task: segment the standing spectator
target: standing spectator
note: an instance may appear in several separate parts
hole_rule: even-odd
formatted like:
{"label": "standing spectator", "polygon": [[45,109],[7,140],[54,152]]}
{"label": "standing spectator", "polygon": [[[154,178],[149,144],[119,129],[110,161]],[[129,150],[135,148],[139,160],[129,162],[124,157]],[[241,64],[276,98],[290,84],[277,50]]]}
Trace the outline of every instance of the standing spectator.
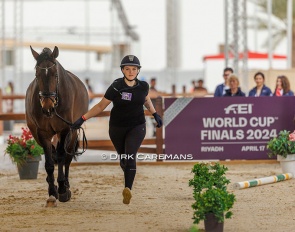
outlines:
{"label": "standing spectator", "polygon": [[152,100],[153,104],[154,104],[154,103],[153,99],[157,98],[159,95],[159,93],[156,88],[156,81],[157,81],[155,77],[152,77],[150,81],[149,95]]}
{"label": "standing spectator", "polygon": [[239,86],[239,81],[238,77],[234,74],[231,74],[228,79],[229,86],[230,88],[225,91],[227,92],[223,95],[226,96],[234,97],[239,96],[246,96],[244,92],[242,92],[240,87]]}
{"label": "standing spectator", "polygon": [[194,93],[196,86],[196,81],[194,80],[191,81],[192,87],[191,85],[190,93]]}
{"label": "standing spectator", "polygon": [[204,83],[203,79],[200,79],[196,82],[199,84],[195,87],[194,91],[195,95],[200,96],[206,96],[204,95],[208,94],[208,92],[206,88],[204,86],[203,88],[203,83]]}
{"label": "standing spectator", "polygon": [[87,79],[86,77],[85,82],[87,88],[89,99],[89,104],[93,101],[94,95],[93,97],[94,94],[92,86],[90,85],[90,81],[88,77]]}
{"label": "standing spectator", "polygon": [[217,86],[214,94],[214,97],[222,97],[225,93],[226,90],[229,89],[228,78],[233,72],[233,69],[229,67],[226,67],[223,72],[224,83],[221,84]]}
{"label": "standing spectator", "polygon": [[[154,106],[155,108],[156,104],[156,98],[160,97],[159,93],[156,88],[156,78],[154,77],[152,77],[150,81],[149,96],[151,99],[152,103]],[[154,120],[153,125],[153,135],[155,138],[156,134],[156,128],[157,124]]]}
{"label": "standing spectator", "polygon": [[294,96],[294,92],[290,90],[290,83],[287,77],[283,75],[281,75],[277,77],[276,83],[276,87],[274,92],[274,96]]}
{"label": "standing spectator", "polygon": [[[6,94],[11,95],[15,94],[14,93],[14,86],[13,82],[9,81],[7,87],[5,89]],[[12,113],[13,112],[14,100],[12,99],[10,99],[6,101],[7,107],[7,111],[8,113]]]}
{"label": "standing spectator", "polygon": [[249,92],[249,96],[257,97],[264,96],[272,96],[272,91],[267,86],[266,87],[264,83],[265,81],[265,77],[263,73],[262,72],[258,72],[254,75],[254,79],[256,83],[256,87],[255,87]]}

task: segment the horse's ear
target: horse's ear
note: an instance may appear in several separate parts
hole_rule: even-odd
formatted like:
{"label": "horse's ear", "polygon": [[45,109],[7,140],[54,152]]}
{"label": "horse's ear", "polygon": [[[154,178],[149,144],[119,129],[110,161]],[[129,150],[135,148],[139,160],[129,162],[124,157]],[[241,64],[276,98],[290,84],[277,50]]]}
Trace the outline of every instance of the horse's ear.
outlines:
{"label": "horse's ear", "polygon": [[36,60],[38,59],[36,58],[40,55],[30,46],[31,51],[33,56],[35,59]]}
{"label": "horse's ear", "polygon": [[57,58],[59,54],[59,50],[57,46],[55,46],[53,51],[51,55],[53,58]]}

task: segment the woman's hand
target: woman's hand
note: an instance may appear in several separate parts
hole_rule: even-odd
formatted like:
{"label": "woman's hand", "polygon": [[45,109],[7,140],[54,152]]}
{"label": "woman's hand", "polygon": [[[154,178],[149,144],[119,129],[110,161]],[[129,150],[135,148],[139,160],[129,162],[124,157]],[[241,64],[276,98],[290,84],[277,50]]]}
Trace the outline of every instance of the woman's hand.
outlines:
{"label": "woman's hand", "polygon": [[160,117],[156,112],[152,114],[154,118],[157,123],[157,126],[156,127],[160,128],[163,124],[161,117]]}

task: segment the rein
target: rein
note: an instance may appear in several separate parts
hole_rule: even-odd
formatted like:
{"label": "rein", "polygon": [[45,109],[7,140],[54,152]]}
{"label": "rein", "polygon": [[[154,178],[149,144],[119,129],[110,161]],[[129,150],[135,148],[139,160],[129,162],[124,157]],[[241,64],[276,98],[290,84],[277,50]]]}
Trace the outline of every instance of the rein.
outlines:
{"label": "rein", "polygon": [[[88,146],[87,139],[85,135],[85,132],[83,128],[81,127],[77,130],[79,130],[78,137],[80,136],[80,128],[82,131],[82,151],[80,152],[75,152],[75,154],[73,154],[79,156],[81,155],[86,151]],[[72,153],[67,152],[67,147],[70,141],[71,141],[72,133],[72,131],[75,129],[70,128],[70,132],[67,135],[65,139],[64,148],[67,154],[72,155]],[[71,127],[74,124],[70,122],[62,117],[57,113],[56,108],[54,108],[55,114],[56,116],[64,122]],[[75,148],[78,142],[78,140],[77,139],[74,146]]]}

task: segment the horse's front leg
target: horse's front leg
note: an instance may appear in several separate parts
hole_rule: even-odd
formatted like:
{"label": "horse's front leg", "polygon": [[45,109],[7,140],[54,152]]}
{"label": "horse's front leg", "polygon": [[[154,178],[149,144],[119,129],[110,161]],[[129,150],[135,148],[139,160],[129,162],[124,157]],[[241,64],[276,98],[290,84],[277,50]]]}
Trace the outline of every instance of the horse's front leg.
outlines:
{"label": "horse's front leg", "polygon": [[53,196],[57,199],[58,196],[57,191],[57,186],[53,183],[55,182],[54,175],[54,161],[52,158],[52,146],[50,140],[46,140],[42,141],[42,146],[44,150],[45,160],[45,169],[47,173],[47,177],[46,180],[48,184],[48,194],[49,196]]}
{"label": "horse's front leg", "polygon": [[[69,165],[67,165],[66,153],[64,149],[64,146],[65,136],[60,135],[61,138],[57,146],[57,153],[58,173],[58,179],[57,177],[58,185],[58,198],[60,202],[65,202],[70,200],[71,196],[71,192],[69,189],[68,177],[68,173]],[[64,171],[64,165],[65,167],[65,174]]]}

